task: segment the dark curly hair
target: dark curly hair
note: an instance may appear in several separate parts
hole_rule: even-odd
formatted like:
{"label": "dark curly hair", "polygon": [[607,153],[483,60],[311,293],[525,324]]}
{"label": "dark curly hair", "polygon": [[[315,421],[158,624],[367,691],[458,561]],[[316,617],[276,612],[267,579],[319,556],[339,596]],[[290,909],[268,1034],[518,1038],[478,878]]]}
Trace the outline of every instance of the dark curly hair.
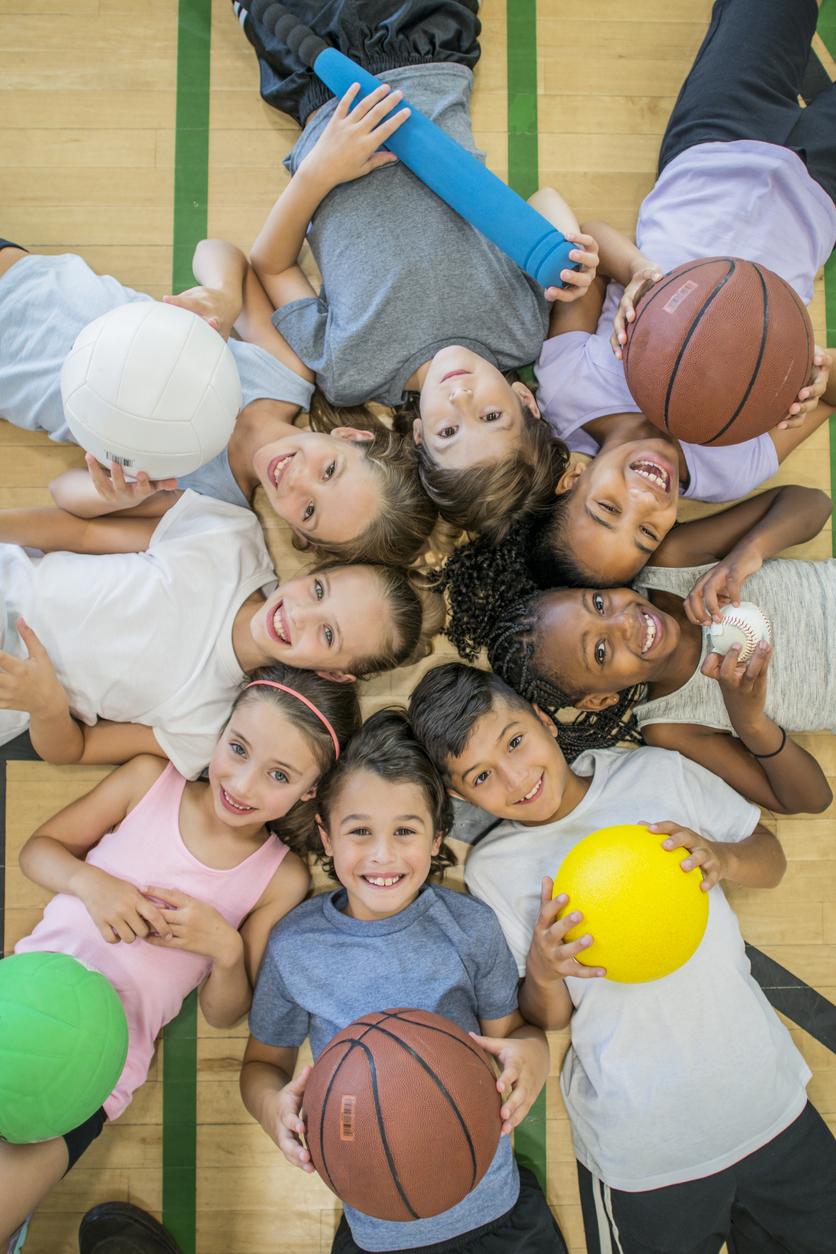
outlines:
{"label": "dark curly hair", "polygon": [[503,613],[506,607],[537,590],[559,587],[606,587],[569,552],[566,545],[567,512],[571,491],[554,498],[548,513],[516,523],[498,546],[481,537],[461,546],[450,555],[440,576],[439,587],[448,596],[449,618],[446,634],[464,659],[472,661],[487,644],[497,615]]}
{"label": "dark curly hair", "polygon": [[[499,544],[515,523],[544,509],[552,502],[555,484],[569,465],[569,451],[566,445],[533,410],[520,400],[522,419],[519,448],[513,453],[489,465],[474,465],[459,469],[445,469],[434,460],[425,442],[416,447],[421,484],[443,519],[461,531],[482,536],[491,544]],[[413,441],[413,421],[420,417],[419,398],[416,394],[394,412],[393,429],[407,441]],[[519,381],[519,376],[513,371],[504,374],[509,383]]]}
{"label": "dark curly hair", "polygon": [[599,711],[580,711],[571,722],[560,721],[558,711],[571,708],[585,693],[568,685],[563,687],[538,666],[536,645],[539,625],[539,611],[548,592],[537,592],[509,605],[500,619],[495,621],[487,645],[489,662],[494,672],[528,701],[539,706],[556,722],[558,743],[569,763],[587,749],[614,747],[618,742],[645,743],[634,721],[633,707],[645,694],[646,686],[638,685],[622,691],[616,703]]}
{"label": "dark curly hair", "polygon": [[[420,788],[432,819],[433,831],[443,836],[438,854],[432,855],[429,874],[441,876],[446,868],[456,864],[456,857],[445,841],[453,822],[452,805],[442,779],[423,746],[417,739],[405,711],[399,707],[388,707],[375,712],[352,738],[346,750],[318,787],[316,799],[318,818],[326,829],[330,829],[332,815],[345,784],[356,774],[366,772],[386,782],[412,784]],[[326,857],[318,831],[311,834],[306,851],[322,864],[330,877],[336,880],[333,858]]]}
{"label": "dark curly hair", "polygon": [[[274,663],[249,673],[231,709],[230,720],[242,705],[264,701],[279,709],[283,717],[304,736],[313,752],[322,776],[332,767],[336,759],[333,740],[322,722],[301,700],[272,686],[279,683],[308,699],[328,720],[335,732],[342,752],[361,725],[360,708],[354,685],[333,683],[309,671]],[[312,837],[316,837],[315,819],[317,808],[316,797],[306,801],[298,800],[288,813],[266,825],[292,850],[304,857]]]}

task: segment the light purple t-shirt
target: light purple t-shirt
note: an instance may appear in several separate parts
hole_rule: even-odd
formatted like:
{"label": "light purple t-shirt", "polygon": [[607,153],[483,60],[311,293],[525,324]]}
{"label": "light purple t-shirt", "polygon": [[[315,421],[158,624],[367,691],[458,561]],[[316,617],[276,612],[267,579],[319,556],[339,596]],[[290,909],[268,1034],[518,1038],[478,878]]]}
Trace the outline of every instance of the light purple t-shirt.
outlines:
{"label": "light purple t-shirt", "polygon": [[[729,255],[762,263],[787,281],[807,305],[812,298],[814,277],[831,252],[836,234],[836,205],[810,176],[800,158],[783,147],[752,140],[694,145],[668,164],[641,207],[636,234],[638,248],[664,271],[705,256]],[[614,315],[624,287],[610,283],[596,333],[571,332],[546,340],[535,370],[539,383],[538,402],[547,421],[572,450],[595,456],[600,446],[583,428],[584,423],[609,414],[640,412],[627,387],[622,364],[614,357],[609,341]],[[778,463],[775,447],[768,433],[742,444],[715,448],[681,443],[691,480],[684,496],[708,502],[725,502],[741,498],[776,473]]]}

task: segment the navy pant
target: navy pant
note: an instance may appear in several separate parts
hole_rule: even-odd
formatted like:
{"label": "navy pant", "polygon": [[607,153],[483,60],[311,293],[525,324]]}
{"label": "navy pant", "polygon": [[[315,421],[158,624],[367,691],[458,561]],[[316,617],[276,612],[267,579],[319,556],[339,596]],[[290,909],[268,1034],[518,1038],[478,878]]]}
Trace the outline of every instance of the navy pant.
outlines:
{"label": "navy pant", "polygon": [[715,0],[710,27],[677,100],[660,149],[659,171],[684,150],[699,143],[755,139],[788,148],[804,161],[810,174],[836,202],[836,83],[825,89],[806,109],[797,102],[819,13],[815,0]]}
{"label": "navy pant", "polygon": [[730,1254],[832,1254],[836,1247],[836,1140],[816,1110],[808,1103],[801,1115],[772,1141],[723,1171],[685,1183],[637,1193],[608,1189],[579,1163],[578,1174],[588,1254],[718,1254],[725,1240]]}
{"label": "navy pant", "polygon": [[[478,40],[481,27],[476,15],[477,0],[312,0],[287,0],[285,7],[326,42],[375,75],[406,65],[453,61],[473,68],[481,55]],[[307,116],[334,95],[301,60],[249,15],[241,20],[245,33],[257,52],[261,74],[260,91],[263,100],[303,125]]]}

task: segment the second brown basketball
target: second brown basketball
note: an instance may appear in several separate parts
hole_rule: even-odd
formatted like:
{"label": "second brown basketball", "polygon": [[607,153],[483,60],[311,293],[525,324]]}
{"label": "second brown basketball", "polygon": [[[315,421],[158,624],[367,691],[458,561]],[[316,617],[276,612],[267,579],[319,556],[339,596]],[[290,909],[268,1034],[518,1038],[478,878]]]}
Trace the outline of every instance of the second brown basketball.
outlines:
{"label": "second brown basketball", "polygon": [[320,1054],[307,1083],[304,1099],[306,1139],[313,1164],[328,1187],[346,1204],[374,1218],[406,1222],[437,1215],[458,1204],[482,1179],[496,1154],[501,1130],[501,1098],[496,1087],[496,1075],[486,1054],[460,1027],[440,1015],[415,1009],[391,1009],[362,1016],[336,1035]]}
{"label": "second brown basketball", "polygon": [[758,264],[732,257],[714,257],[682,264],[644,292],[636,304],[636,319],[628,327],[624,358],[625,377],[632,396],[650,422],[676,437],[693,444],[722,445],[741,443],[765,433],[783,419],[810,375],[814,347],[812,328],[805,306],[791,287],[775,273]]}

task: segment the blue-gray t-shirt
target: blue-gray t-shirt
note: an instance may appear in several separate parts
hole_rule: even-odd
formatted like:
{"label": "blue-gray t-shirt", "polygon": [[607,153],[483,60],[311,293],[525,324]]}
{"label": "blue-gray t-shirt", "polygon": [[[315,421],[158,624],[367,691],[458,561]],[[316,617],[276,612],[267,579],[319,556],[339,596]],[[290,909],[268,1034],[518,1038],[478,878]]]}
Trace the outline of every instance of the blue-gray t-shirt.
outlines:
{"label": "blue-gray t-shirt", "polygon": [[[459,343],[504,370],[528,363],[538,356],[548,329],[549,307],[541,286],[398,161],[333,189],[319,205],[306,235],[324,280],[319,295],[289,302],[273,314],[273,323],[316,376],[317,383],[334,405],[354,405],[370,399],[391,407],[405,399],[404,385],[414,371],[444,347]],[[485,154],[475,148],[468,111],[474,76],[467,67],[449,62],[392,69],[377,77],[404,92],[410,103],[483,162]],[[313,115],[285,163],[293,174],[320,137],[338,102],[332,99]]]}
{"label": "blue-gray t-shirt", "polygon": [[[95,274],[80,257],[71,253],[54,256],[31,255],[20,259],[0,278],[0,416],[14,425],[31,430],[45,430],[54,441],[76,443],[65,422],[60,389],[60,369],[77,336],[88,323],[122,304],[154,299],[148,295],[124,286],[111,276]],[[270,398],[298,405],[307,412],[314,386],[258,346],[230,339],[229,346],[235,359],[242,386],[242,408],[257,398]],[[250,506],[230,473],[225,451],[178,484],[238,505]]]}
{"label": "blue-gray t-shirt", "polygon": [[[362,1014],[395,1007],[411,1007],[444,1015],[466,1031],[479,1031],[479,1019],[500,1019],[517,1009],[517,968],[493,911],[475,898],[441,887],[424,884],[415,902],[389,920],[359,921],[341,913],[348,898],[344,888],[313,897],[289,913],[273,928],[258,976],[249,1021],[251,1033],[266,1045],[297,1048],[309,1036],[314,1059],[336,1034]],[[355,1242],[366,1251],[395,1251],[449,1240],[504,1215],[517,1202],[519,1179],[509,1137],[503,1137],[491,1166],[477,1187],[458,1205],[433,1218],[401,1223],[375,1219],[346,1206],[345,1211]]]}

